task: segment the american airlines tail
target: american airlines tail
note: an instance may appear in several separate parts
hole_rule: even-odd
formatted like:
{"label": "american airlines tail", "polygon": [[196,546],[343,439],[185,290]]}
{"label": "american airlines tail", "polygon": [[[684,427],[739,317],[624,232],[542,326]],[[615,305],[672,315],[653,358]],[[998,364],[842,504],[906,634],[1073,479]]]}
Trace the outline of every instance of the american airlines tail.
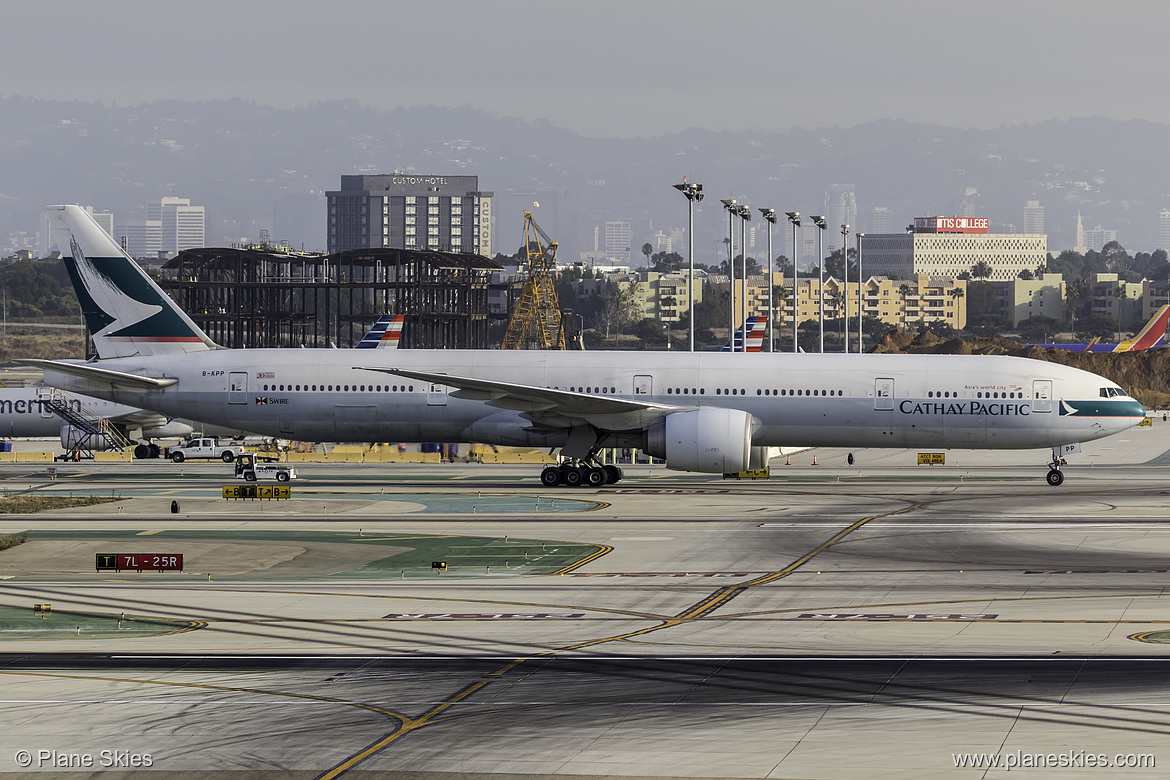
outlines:
{"label": "american airlines tail", "polygon": [[392,315],[386,314],[381,317],[354,348],[361,349],[397,349],[401,338],[405,315],[401,314]]}
{"label": "american airlines tail", "polygon": [[[722,347],[721,352],[743,351],[750,352],[762,352],[762,345],[768,322],[768,318],[764,316],[747,317],[745,325],[736,330],[731,339]],[[744,345],[745,331],[747,340],[745,350]]]}
{"label": "american airlines tail", "polygon": [[65,262],[100,359],[195,352],[220,348],[143,271],[84,209],[74,204],[45,207],[52,233]]}

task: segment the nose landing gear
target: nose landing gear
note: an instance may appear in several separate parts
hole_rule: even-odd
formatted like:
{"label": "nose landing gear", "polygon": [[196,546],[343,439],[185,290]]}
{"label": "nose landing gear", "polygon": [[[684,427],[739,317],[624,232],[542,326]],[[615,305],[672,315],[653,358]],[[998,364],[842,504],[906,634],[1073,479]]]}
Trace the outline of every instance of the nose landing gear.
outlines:
{"label": "nose landing gear", "polygon": [[[1046,476],[1046,480],[1049,485],[1055,487],[1060,486],[1064,480],[1064,476],[1059,467],[1068,464],[1062,454],[1067,451],[1065,447],[1057,446],[1052,448],[1053,460],[1048,464],[1050,468]],[[1076,449],[1079,450],[1079,444]]]}

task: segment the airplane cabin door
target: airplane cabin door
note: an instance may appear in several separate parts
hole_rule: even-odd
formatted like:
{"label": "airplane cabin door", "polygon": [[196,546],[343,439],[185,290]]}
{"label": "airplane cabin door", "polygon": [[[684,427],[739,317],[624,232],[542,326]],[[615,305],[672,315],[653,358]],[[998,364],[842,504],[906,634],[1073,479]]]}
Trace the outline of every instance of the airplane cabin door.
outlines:
{"label": "airplane cabin door", "polygon": [[46,419],[53,417],[54,413],[48,402],[52,391],[48,388],[38,388],[36,392],[40,415],[41,418]]}
{"label": "airplane cabin door", "polygon": [[427,392],[427,406],[447,406],[448,389],[445,385],[429,383]]}
{"label": "airplane cabin door", "polygon": [[230,372],[228,379],[229,404],[247,404],[247,380],[248,376],[247,372]]}
{"label": "airplane cabin door", "polygon": [[894,378],[875,378],[874,405],[874,409],[878,411],[892,411],[894,407]]}
{"label": "airplane cabin door", "polygon": [[1032,412],[1039,413],[1051,413],[1052,409],[1052,380],[1033,380],[1033,395]]}
{"label": "airplane cabin door", "polygon": [[648,396],[652,395],[652,376],[648,375],[635,375],[633,379],[633,395],[638,396]]}

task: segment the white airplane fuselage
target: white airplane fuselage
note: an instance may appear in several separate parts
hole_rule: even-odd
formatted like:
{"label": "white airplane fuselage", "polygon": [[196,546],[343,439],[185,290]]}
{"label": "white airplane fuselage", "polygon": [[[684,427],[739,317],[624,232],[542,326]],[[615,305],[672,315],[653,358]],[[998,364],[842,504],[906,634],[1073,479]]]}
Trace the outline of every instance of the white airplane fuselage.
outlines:
{"label": "white airplane fuselage", "polygon": [[[179,380],[167,388],[144,390],[110,389],[90,380],[46,369],[47,384],[179,417],[298,440],[476,442],[505,445],[560,446],[575,423],[559,415],[556,426],[540,426],[541,406],[507,401],[498,405],[486,396],[358,367],[378,367],[467,377],[575,392],[585,396],[634,399],[683,409],[734,408],[753,415],[752,446],[942,447],[947,448],[1041,448],[1097,439],[1136,425],[1145,409],[1097,375],[1058,364],[1006,356],[777,354],[755,353],[470,351],[459,350],[373,351],[248,349],[106,359],[98,365],[118,372]],[[635,444],[642,426],[635,412],[606,420],[605,431],[629,431],[624,445]]]}

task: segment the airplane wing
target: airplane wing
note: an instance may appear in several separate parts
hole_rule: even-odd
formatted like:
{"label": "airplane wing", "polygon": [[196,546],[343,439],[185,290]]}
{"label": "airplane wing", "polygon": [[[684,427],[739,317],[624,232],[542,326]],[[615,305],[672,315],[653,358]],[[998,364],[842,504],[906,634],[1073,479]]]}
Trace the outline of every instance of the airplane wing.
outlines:
{"label": "airplane wing", "polygon": [[454,397],[485,401],[498,408],[537,413],[543,424],[558,425],[554,418],[564,418],[560,425],[571,426],[573,420],[584,420],[600,428],[617,429],[641,426],[668,414],[693,407],[662,404],[604,395],[525,385],[507,382],[403,369],[355,366],[355,369],[375,371],[457,388]]}
{"label": "airplane wing", "polygon": [[48,371],[52,370],[90,380],[101,386],[116,389],[140,391],[161,389],[179,383],[177,378],[157,378],[142,376],[114,370],[101,368],[92,365],[40,359],[15,359],[17,363],[38,367]]}

